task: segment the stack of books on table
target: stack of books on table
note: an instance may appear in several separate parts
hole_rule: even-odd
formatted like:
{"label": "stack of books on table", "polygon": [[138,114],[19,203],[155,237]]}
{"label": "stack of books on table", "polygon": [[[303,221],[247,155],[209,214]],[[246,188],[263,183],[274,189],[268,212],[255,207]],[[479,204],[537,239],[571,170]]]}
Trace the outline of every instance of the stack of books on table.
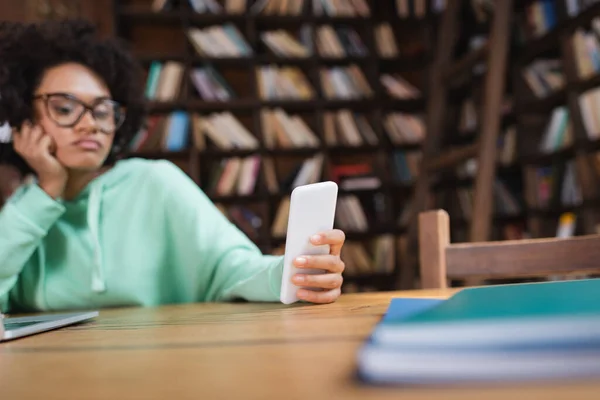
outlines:
{"label": "stack of books on table", "polygon": [[550,381],[560,379],[600,379],[600,279],[579,280],[490,286],[464,289],[446,300],[432,299],[394,298],[384,316],[358,354],[358,376],[365,382],[381,384],[425,384],[487,382]]}

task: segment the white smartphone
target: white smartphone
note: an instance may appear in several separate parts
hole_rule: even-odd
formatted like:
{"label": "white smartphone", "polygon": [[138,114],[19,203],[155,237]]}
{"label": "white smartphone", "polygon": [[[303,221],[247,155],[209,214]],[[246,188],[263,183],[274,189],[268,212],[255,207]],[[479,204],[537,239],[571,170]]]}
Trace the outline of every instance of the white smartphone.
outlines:
{"label": "white smartphone", "polygon": [[298,272],[312,274],[324,272],[320,270],[297,268],[293,264],[294,259],[302,255],[308,255],[329,254],[329,245],[321,245],[315,246],[310,243],[310,236],[333,228],[337,201],[338,187],[335,182],[327,181],[297,187],[292,191],[291,196],[285,247],[283,273],[280,296],[282,304],[290,304],[298,301],[297,294],[298,287],[290,280]]}

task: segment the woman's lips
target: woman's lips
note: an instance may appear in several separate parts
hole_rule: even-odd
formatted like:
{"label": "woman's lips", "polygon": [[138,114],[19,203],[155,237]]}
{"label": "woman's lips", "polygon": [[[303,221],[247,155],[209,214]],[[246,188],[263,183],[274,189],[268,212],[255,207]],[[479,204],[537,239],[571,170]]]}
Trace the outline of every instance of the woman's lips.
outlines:
{"label": "woman's lips", "polygon": [[91,139],[82,139],[75,142],[75,146],[85,150],[98,150],[102,147],[98,141]]}

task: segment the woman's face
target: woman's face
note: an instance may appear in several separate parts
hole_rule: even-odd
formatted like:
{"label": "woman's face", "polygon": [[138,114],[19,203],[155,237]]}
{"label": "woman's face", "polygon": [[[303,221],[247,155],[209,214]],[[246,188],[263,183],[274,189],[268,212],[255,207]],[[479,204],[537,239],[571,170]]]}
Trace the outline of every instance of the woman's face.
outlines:
{"label": "woman's face", "polygon": [[111,100],[109,90],[101,78],[85,66],[73,63],[59,65],[47,70],[34,94],[34,106],[36,121],[55,142],[55,158],[68,169],[74,171],[95,171],[101,167],[109,154],[114,140],[115,130],[124,117],[119,105]]}

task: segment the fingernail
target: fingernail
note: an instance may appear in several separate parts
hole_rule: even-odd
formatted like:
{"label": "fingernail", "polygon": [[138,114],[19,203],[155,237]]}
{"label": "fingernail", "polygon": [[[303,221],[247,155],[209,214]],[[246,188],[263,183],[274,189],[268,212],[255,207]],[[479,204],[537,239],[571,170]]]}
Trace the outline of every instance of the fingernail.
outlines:
{"label": "fingernail", "polygon": [[311,241],[314,243],[319,243],[321,240],[321,235],[314,235],[311,237]]}
{"label": "fingernail", "polygon": [[302,265],[306,264],[307,261],[306,258],[302,257],[298,257],[297,259],[296,257],[296,261],[295,259],[297,265]]}
{"label": "fingernail", "polygon": [[294,277],[294,281],[297,283],[302,283],[306,281],[306,280],[305,276],[301,275],[295,275]]}

